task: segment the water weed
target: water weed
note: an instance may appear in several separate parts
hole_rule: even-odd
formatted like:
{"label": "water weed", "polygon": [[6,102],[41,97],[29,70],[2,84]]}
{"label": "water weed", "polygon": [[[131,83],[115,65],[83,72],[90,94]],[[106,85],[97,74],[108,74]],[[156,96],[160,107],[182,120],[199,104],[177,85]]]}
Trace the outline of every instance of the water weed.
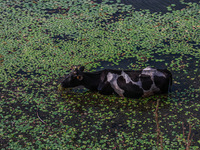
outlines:
{"label": "water weed", "polygon": [[[154,149],[160,148],[165,149],[176,149],[183,148],[198,149],[200,144],[199,96],[200,74],[199,25],[199,4],[189,3],[187,7],[181,10],[174,10],[174,4],[168,7],[169,12],[164,14],[158,13],[151,13],[145,10],[136,11],[129,5],[114,3],[108,4],[106,0],[99,4],[89,0],[73,1],[69,0],[65,1],[61,0],[55,1],[37,0],[35,1],[10,1],[0,2],[1,22],[0,30],[1,34],[0,43],[0,89],[1,93],[0,114],[1,121],[0,126],[0,148],[5,149],[121,149],[143,149],[147,148]],[[150,66],[158,68],[167,68],[173,72],[173,88],[171,94],[138,99],[124,99],[114,96],[104,96],[97,93],[92,93],[84,89],[75,89],[61,93],[57,92],[57,87],[71,67],[79,64],[84,65],[88,72],[105,68],[124,69],[138,69]]]}

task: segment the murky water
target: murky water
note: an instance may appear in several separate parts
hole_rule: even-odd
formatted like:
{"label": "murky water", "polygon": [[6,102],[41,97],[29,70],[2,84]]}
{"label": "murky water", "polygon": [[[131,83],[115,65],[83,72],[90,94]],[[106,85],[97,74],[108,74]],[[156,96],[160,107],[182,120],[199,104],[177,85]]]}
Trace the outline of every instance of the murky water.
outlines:
{"label": "murky water", "polygon": [[[199,101],[200,69],[199,70],[200,63],[199,59],[189,55],[177,55],[173,54],[165,55],[154,54],[153,59],[148,58],[143,61],[132,58],[125,58],[116,64],[112,62],[104,61],[99,62],[101,66],[92,70],[99,70],[108,68],[113,69],[142,69],[147,66],[158,68],[167,68],[173,73],[173,80],[172,93],[168,95],[153,96],[147,99],[125,99],[115,96],[106,96],[90,92],[82,87],[76,87],[73,92],[69,92],[64,96],[59,96],[62,94],[55,94],[57,86],[53,78],[51,81],[37,81],[41,75],[35,71],[31,72],[26,72],[21,69],[12,76],[11,80],[8,84],[8,90],[4,90],[0,97],[4,99],[3,104],[8,104],[1,107],[3,115],[8,116],[3,118],[4,134],[11,132],[16,132],[16,134],[7,135],[8,139],[5,140],[6,145],[11,142],[15,144],[12,140],[13,135],[21,139],[25,134],[29,139],[24,139],[24,146],[29,141],[33,143],[32,139],[42,139],[41,135],[35,135],[36,132],[41,133],[38,127],[43,128],[39,123],[41,123],[36,114],[38,110],[40,116],[51,128],[44,128],[48,138],[52,136],[54,139],[61,136],[57,133],[62,132],[60,126],[65,125],[64,130],[68,131],[67,125],[74,130],[73,134],[67,133],[66,139],[70,139],[70,137],[75,136],[70,142],[83,146],[85,141],[89,140],[87,145],[89,148],[91,143],[105,143],[108,149],[110,145],[119,149],[116,145],[128,145],[120,149],[130,148],[134,145],[138,147],[142,148],[151,146],[151,144],[156,145],[154,141],[158,140],[157,136],[160,129],[161,131],[164,144],[171,146],[165,149],[172,149],[173,146],[181,148],[178,145],[185,145],[189,130],[189,123],[193,125],[191,137],[192,137],[192,144],[198,145],[200,135],[199,128],[200,124]],[[167,6],[175,3],[174,9],[183,9],[186,5],[181,4],[178,0],[122,0],[122,3],[132,5],[137,10],[144,9],[148,9],[152,12],[167,12]],[[174,61],[181,57],[182,62],[177,65]],[[22,132],[26,124],[28,128]],[[34,123],[27,124],[29,121]],[[54,129],[56,134],[52,133]],[[154,109],[159,107],[159,110]],[[180,140],[184,141],[181,144]],[[68,143],[63,142],[63,145]],[[24,81],[31,80],[28,82]]]}
{"label": "murky water", "polygon": [[[141,10],[147,9],[151,11],[149,12],[160,12],[165,13],[169,11],[167,8],[168,7],[172,4],[176,4],[172,6],[172,10],[179,10],[185,8],[187,5],[180,2],[180,0],[121,0],[121,2],[122,4],[131,5],[136,9],[134,10],[139,10],[143,9]],[[184,0],[184,2],[192,2],[199,3],[199,0]],[[103,1],[101,0],[95,0],[96,2],[100,3]],[[113,3],[116,3],[116,0],[113,0]]]}

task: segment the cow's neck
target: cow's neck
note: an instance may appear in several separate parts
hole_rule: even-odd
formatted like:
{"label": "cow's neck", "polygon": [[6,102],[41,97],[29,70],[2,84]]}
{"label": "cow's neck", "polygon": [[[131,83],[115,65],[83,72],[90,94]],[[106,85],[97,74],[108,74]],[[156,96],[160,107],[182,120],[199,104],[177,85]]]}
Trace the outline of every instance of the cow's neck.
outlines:
{"label": "cow's neck", "polygon": [[97,90],[100,80],[100,72],[91,73],[87,72],[85,72],[83,77],[83,81],[82,82],[84,87],[89,89],[93,91],[99,91]]}

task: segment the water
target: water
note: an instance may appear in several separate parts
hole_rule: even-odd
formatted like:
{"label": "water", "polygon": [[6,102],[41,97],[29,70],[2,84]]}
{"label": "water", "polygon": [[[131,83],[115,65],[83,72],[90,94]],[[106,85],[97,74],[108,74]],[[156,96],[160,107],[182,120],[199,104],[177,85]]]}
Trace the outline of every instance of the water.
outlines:
{"label": "water", "polygon": [[[179,10],[184,8],[188,5],[182,3],[178,0],[121,0],[121,3],[127,5],[132,5],[137,11],[142,9],[143,10],[147,9],[151,11],[149,12],[158,12],[165,13],[169,11],[169,10],[166,8],[172,4],[176,4],[173,6],[172,5],[172,10]],[[184,2],[188,3],[189,2],[195,3],[199,3],[199,0],[185,0]],[[94,0],[98,3],[100,3],[103,1],[101,0]],[[113,0],[113,3],[116,3],[116,0]],[[109,2],[108,3],[109,5]]]}

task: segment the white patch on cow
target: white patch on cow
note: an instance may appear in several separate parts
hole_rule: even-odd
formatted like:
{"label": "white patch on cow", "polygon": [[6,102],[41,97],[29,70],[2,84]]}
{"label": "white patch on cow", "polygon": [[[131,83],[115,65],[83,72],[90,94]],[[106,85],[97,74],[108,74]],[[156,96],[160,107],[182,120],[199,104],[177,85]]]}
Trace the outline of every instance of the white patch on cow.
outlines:
{"label": "white patch on cow", "polygon": [[128,83],[132,82],[132,80],[131,79],[123,70],[121,74],[123,76],[127,84]]}
{"label": "white patch on cow", "polygon": [[109,83],[112,79],[113,81],[114,76],[115,75],[109,72],[107,75],[107,80]]}
{"label": "white patch on cow", "polygon": [[[149,90],[145,90],[142,88],[142,83],[140,79],[138,80],[140,81],[135,82],[131,80],[131,78],[127,75],[129,74],[126,74],[123,70],[121,75],[124,77],[124,78],[126,82],[126,83],[130,83],[131,82],[133,84],[137,85],[142,89],[143,89],[144,95],[143,94],[144,97],[155,94],[153,92],[159,91],[160,89],[156,87],[156,86],[153,80],[152,79],[153,83],[154,84],[152,84],[150,89]],[[144,68],[147,70],[151,70],[150,66],[149,68]]]}
{"label": "white patch on cow", "polygon": [[135,82],[131,80],[131,78],[127,75],[129,74],[126,74],[123,70],[121,75],[124,77],[124,78],[126,82],[126,83],[130,83],[131,82],[133,84],[137,85],[142,89],[143,89],[144,95],[153,95],[153,92],[157,92],[161,90],[155,86],[157,85],[155,85],[153,76],[155,75],[160,76],[164,76],[165,78],[165,75],[161,72],[157,71],[157,70],[150,67],[148,67],[144,69],[143,70],[141,74],[149,75],[150,76],[152,81],[153,81],[153,83],[150,88],[149,90],[145,90],[142,88],[142,83],[140,79],[138,80],[140,81]]}
{"label": "white patch on cow", "polygon": [[131,82],[133,84],[137,85],[141,88],[142,88],[142,84],[140,80],[136,82],[132,81],[132,79],[128,76],[130,75],[126,74],[123,70],[121,74],[123,76],[126,82],[126,83],[130,83]]}
{"label": "white patch on cow", "polygon": [[141,74],[143,74],[151,76],[152,80],[154,76],[158,76],[166,78],[165,74],[161,72],[156,69],[154,69],[150,67],[146,67],[145,70],[144,68]]}
{"label": "white patch on cow", "polygon": [[154,69],[149,66],[143,69],[144,70],[151,70]]}
{"label": "white patch on cow", "polygon": [[158,76],[166,78],[165,74],[161,72],[156,69],[154,69],[150,67],[146,67],[145,70],[144,68],[141,74],[149,75],[150,76],[152,81],[153,81],[153,83],[150,89],[146,91],[145,89],[144,92],[144,96],[146,93],[153,92],[151,93],[156,92],[160,91],[160,90],[155,84],[154,80],[154,76]]}
{"label": "white patch on cow", "polygon": [[118,80],[119,75],[112,73],[109,72],[107,75],[107,81],[110,82],[111,86],[115,91],[118,95],[123,97],[124,90],[123,90],[119,87],[117,83],[117,78]]}
{"label": "white patch on cow", "polygon": [[[157,87],[156,86],[154,80],[154,76],[157,76],[166,78],[165,74],[161,72],[156,69],[154,69],[150,67],[146,67],[146,68],[142,70],[142,72],[139,76],[139,80],[136,82],[133,81],[128,74],[127,74],[123,71],[122,70],[121,75],[120,75],[114,73],[110,73],[110,71],[107,75],[107,80],[111,85],[111,86],[119,96],[123,96],[124,90],[119,87],[117,81],[117,79],[121,76],[125,79],[126,84],[130,83],[130,82],[135,85],[137,85],[142,89],[143,89],[144,94],[143,97],[150,96],[148,95],[153,95],[155,91],[156,92],[160,91],[161,90]],[[141,76],[141,74],[147,75],[151,77],[151,79],[153,82],[153,83],[150,88],[149,90],[144,90],[142,87],[142,83],[140,78]]]}

